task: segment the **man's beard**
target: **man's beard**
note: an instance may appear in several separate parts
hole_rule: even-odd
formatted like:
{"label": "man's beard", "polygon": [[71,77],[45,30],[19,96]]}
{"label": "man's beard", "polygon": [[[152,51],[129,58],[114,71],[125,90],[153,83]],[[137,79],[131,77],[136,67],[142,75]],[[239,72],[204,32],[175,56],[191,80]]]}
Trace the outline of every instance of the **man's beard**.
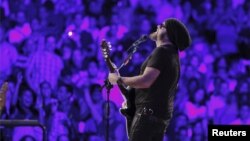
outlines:
{"label": "man's beard", "polygon": [[154,32],[149,35],[149,38],[154,41],[158,40],[157,39],[157,31]]}

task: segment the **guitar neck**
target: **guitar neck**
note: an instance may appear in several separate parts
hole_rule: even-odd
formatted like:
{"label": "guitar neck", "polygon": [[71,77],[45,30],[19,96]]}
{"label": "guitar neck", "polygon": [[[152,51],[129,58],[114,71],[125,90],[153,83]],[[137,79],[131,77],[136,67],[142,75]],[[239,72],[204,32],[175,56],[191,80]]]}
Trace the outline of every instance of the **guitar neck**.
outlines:
{"label": "guitar neck", "polygon": [[[115,73],[116,72],[115,67],[111,64],[113,64],[110,59],[105,59],[106,65],[107,65],[110,72],[111,73]],[[123,94],[126,94],[127,93],[127,89],[125,85],[123,83],[119,82],[117,82],[117,84],[120,90]]]}
{"label": "guitar neck", "polygon": [[113,64],[110,59],[105,59],[106,65],[107,65],[110,72],[111,73],[115,73],[115,71],[116,71],[114,66],[113,65]]}
{"label": "guitar neck", "polygon": [[[116,67],[112,62],[110,59],[110,53],[109,53],[111,49],[111,47],[110,43],[109,43],[104,40],[103,40],[101,44],[102,50],[104,57],[105,62],[108,68],[110,73],[115,73],[116,71]],[[117,84],[123,95],[125,95],[127,92],[126,86],[120,82],[117,82]]]}

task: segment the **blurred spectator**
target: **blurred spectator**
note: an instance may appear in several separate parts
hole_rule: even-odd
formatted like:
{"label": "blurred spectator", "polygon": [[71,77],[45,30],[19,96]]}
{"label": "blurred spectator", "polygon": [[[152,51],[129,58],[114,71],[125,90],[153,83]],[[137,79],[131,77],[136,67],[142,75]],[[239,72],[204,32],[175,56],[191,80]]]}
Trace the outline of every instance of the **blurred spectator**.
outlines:
{"label": "blurred spectator", "polygon": [[99,124],[102,120],[103,115],[101,114],[103,113],[99,112],[104,110],[102,106],[104,102],[104,100],[101,93],[100,88],[101,86],[97,84],[94,84],[90,85],[90,86],[89,90],[85,88],[84,92],[85,92],[84,96],[88,105],[90,106],[91,113],[96,123]]}
{"label": "blurred spectator", "polygon": [[39,9],[40,4],[41,6],[41,1],[39,0],[24,0],[24,2],[21,8],[24,12],[28,21],[30,21],[35,18],[38,17]]}
{"label": "blurred spectator", "polygon": [[[232,122],[236,117],[238,112],[238,105],[236,95],[231,93],[225,92],[225,88],[227,88],[226,83],[225,83],[223,84],[222,84],[220,89],[224,89],[223,93],[221,93],[221,97],[224,102],[224,106],[215,110],[214,116],[213,118],[214,124],[228,124]],[[211,104],[215,105],[214,103]]]}
{"label": "blurred spectator", "polygon": [[73,85],[74,83],[74,87],[80,88],[82,86],[86,84],[88,84],[88,75],[89,75],[85,69],[84,68],[87,62],[83,61],[87,59],[86,58],[85,52],[79,49],[75,49],[72,54],[73,55],[71,59],[72,64],[70,69],[66,68],[64,69],[66,70],[70,80]]}
{"label": "blurred spectator", "polygon": [[[86,100],[82,97],[79,96],[77,100],[72,103],[73,105],[71,108],[69,116],[71,119],[71,134],[72,140],[85,140],[92,134],[91,128],[95,127],[95,125],[92,118],[90,110],[90,108],[86,102]],[[78,91],[78,93],[82,93],[80,92]]]}
{"label": "blurred spectator", "polygon": [[227,80],[228,76],[227,71],[228,73],[228,62],[226,58],[222,57],[218,58],[215,60],[213,68],[214,68],[215,75],[220,77],[221,78],[225,81]]}
{"label": "blurred spectator", "polygon": [[238,48],[242,57],[249,59],[250,59],[250,52],[249,54],[250,50],[250,42],[248,37],[250,36],[249,34],[250,32],[250,24],[247,25],[247,26],[240,29],[239,34],[237,41]]}
{"label": "blurred spectator", "polygon": [[52,101],[51,101],[53,94],[52,96],[53,91],[52,93],[52,87],[51,89],[50,83],[49,83],[45,81],[40,84],[40,90],[38,94],[37,92],[36,106],[38,110],[39,108],[39,120],[41,124],[45,124],[46,116],[47,116],[46,113],[48,113],[47,109],[45,108],[49,107]]}
{"label": "blurred spectator", "polygon": [[[16,104],[16,108],[13,114],[13,118],[16,119],[34,119],[34,120],[38,119],[39,115],[40,114],[38,109],[35,108],[35,103],[36,97],[34,92],[30,89],[29,89],[28,85],[23,82],[20,88],[20,96]],[[14,128],[13,133],[13,140],[18,140],[24,136],[25,135],[29,135],[35,137],[39,140],[43,139],[42,138],[42,129],[38,127],[27,127],[23,126],[25,127],[18,127]]]}
{"label": "blurred spectator", "polygon": [[17,102],[18,98],[19,89],[21,84],[22,84],[23,78],[22,74],[19,72],[16,79],[15,78],[14,76],[9,77],[8,82],[8,90],[6,96],[7,94],[6,99],[6,104],[3,110],[3,112],[1,116],[4,119],[11,119],[13,118],[16,111]]}
{"label": "blurred spectator", "polygon": [[20,91],[18,96],[15,97],[18,97],[18,101],[14,101],[18,103],[12,103],[16,106],[17,106],[14,113],[14,118],[19,119],[38,119],[38,112],[36,108],[35,110],[35,105],[36,97],[35,93],[31,90],[25,82],[23,82],[20,88]]}
{"label": "blurred spectator", "polygon": [[18,55],[17,49],[6,40],[6,35],[7,31],[2,27],[0,25],[0,57],[1,55],[0,62],[0,73],[1,77],[6,79],[7,77],[13,73],[12,70],[16,62]]}
{"label": "blurred spectator", "polygon": [[[177,115],[174,115],[175,118],[172,123],[173,129],[174,130],[166,129],[168,130],[167,134],[171,137],[168,139],[173,140],[179,140],[184,139],[184,135],[187,139],[188,138],[191,130],[189,126],[190,126],[190,123],[188,118],[186,114],[182,113],[177,113]],[[172,136],[172,134],[174,134],[177,136]]]}
{"label": "blurred spectator", "polygon": [[42,44],[44,39],[44,32],[42,28],[42,25],[39,23],[41,22],[39,18],[35,18],[31,20],[30,24],[32,32],[30,38],[27,40],[31,40],[35,45],[35,47],[30,49],[36,51],[41,48],[41,46],[43,46],[43,44]]}
{"label": "blurred spectator", "polygon": [[69,135],[61,135],[59,136],[58,136],[56,141],[70,141],[69,137],[67,136]]}
{"label": "blurred spectator", "polygon": [[58,108],[58,110],[66,114],[67,115],[69,114],[71,106],[72,106],[72,102],[75,100],[72,95],[73,95],[73,88],[72,86],[67,84],[59,83],[58,88],[56,94],[56,98],[57,98],[59,103]]}
{"label": "blurred spectator", "polygon": [[36,140],[33,136],[27,135],[23,136],[20,140],[21,141],[36,141]]}
{"label": "blurred spectator", "polygon": [[226,19],[219,22],[217,23],[218,25],[214,27],[216,31],[216,42],[217,42],[219,47],[222,54],[223,55],[229,55],[236,54],[238,51],[236,44],[237,36],[237,32],[234,24],[232,20],[228,19]]}
{"label": "blurred spectator", "polygon": [[38,92],[39,90],[39,86],[41,82],[45,81],[49,82],[51,86],[54,89],[56,87],[61,71],[63,68],[63,63],[61,59],[58,55],[56,55],[54,51],[56,47],[56,40],[53,36],[49,36],[46,40],[46,44],[44,48],[43,49],[32,54],[31,55],[28,60],[28,64],[26,72],[26,78],[29,84],[32,88],[34,91]]}
{"label": "blurred spectator", "polygon": [[[112,141],[117,141],[117,140],[121,141],[125,141],[126,139],[126,129],[125,124],[121,121],[123,121],[119,115],[119,111],[115,103],[111,102],[109,104],[109,108],[108,106],[107,108],[108,104],[107,106],[108,103],[104,102],[102,106],[103,110],[103,118],[102,122],[98,124],[98,134],[100,138],[101,136],[103,140],[107,137],[106,133],[107,127],[107,120],[109,120],[109,140]],[[107,113],[108,111],[109,109],[109,114]]]}
{"label": "blurred spectator", "polygon": [[188,129],[188,128],[185,124],[185,126],[180,127],[176,135],[175,140],[176,141],[191,141],[191,139],[188,134],[189,134]]}
{"label": "blurred spectator", "polygon": [[15,17],[16,21],[15,21],[16,23],[14,27],[9,31],[9,36],[8,38],[10,43],[19,44],[20,44],[31,35],[31,29],[30,25],[27,21],[25,13],[21,11],[20,11],[16,13]]}
{"label": "blurred spectator", "polygon": [[185,111],[190,121],[192,122],[198,119],[202,119],[206,120],[207,116],[207,109],[206,104],[207,96],[206,92],[204,88],[201,87],[196,90],[195,91],[195,92],[190,94],[190,100],[186,103],[186,107]]}
{"label": "blurred spectator", "polygon": [[68,119],[66,114],[58,109],[58,105],[59,105],[58,101],[55,99],[50,100],[52,101],[50,105],[49,104],[48,109],[47,118],[45,119],[49,119],[46,121],[46,125],[48,132],[48,137],[49,141],[52,141],[62,135],[69,135],[70,127],[69,128],[70,123],[69,119]]}
{"label": "blurred spectator", "polygon": [[62,33],[65,26],[65,18],[61,13],[57,13],[55,10],[55,4],[54,2],[50,0],[46,0],[39,9],[39,18],[41,21],[41,26],[44,32],[44,35],[47,36],[52,35],[57,38],[59,38]]}
{"label": "blurred spectator", "polygon": [[89,82],[92,83],[96,83],[100,84],[103,83],[101,76],[101,72],[99,72],[99,65],[98,61],[94,58],[91,58],[88,62],[87,67],[87,71],[89,75],[88,74],[89,78]]}
{"label": "blurred spectator", "polygon": [[240,81],[237,87],[239,87],[234,91],[239,95],[237,95],[239,103],[248,103],[250,100],[250,86],[249,81],[248,83],[246,79],[244,82],[244,78],[241,82]]}
{"label": "blurred spectator", "polygon": [[239,108],[239,112],[238,116],[235,120],[230,123],[230,124],[237,125],[249,125],[250,123],[250,115],[249,117],[250,113],[249,115],[250,111],[250,108],[248,104],[243,103]]}
{"label": "blurred spectator", "polygon": [[194,124],[193,122],[192,129],[192,135],[191,140],[194,141],[200,141],[202,140],[207,141],[207,126],[206,124],[204,128],[203,123],[201,120],[197,120]]}

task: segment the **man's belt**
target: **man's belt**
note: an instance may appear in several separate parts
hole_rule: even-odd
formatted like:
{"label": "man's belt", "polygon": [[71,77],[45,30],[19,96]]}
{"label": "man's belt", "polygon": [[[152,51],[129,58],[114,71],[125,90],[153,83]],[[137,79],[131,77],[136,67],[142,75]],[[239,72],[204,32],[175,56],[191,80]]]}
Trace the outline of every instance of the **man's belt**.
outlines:
{"label": "man's belt", "polygon": [[165,120],[154,115],[154,110],[150,108],[144,107],[141,113],[142,115],[146,115],[149,116],[149,119],[155,122],[166,125],[168,124],[169,120]]}

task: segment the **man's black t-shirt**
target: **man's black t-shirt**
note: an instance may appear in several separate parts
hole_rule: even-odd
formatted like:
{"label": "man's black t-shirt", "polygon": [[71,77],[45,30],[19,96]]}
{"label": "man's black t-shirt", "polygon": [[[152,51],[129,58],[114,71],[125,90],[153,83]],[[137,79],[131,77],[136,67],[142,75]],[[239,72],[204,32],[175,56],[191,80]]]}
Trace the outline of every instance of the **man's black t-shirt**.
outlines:
{"label": "man's black t-shirt", "polygon": [[180,66],[178,54],[178,51],[176,47],[171,45],[167,45],[169,46],[163,46],[155,48],[148,58],[145,60],[141,67],[140,75],[141,73],[142,75],[146,67],[150,67],[158,69],[160,72],[159,76],[157,78],[153,84],[149,88],[137,89],[135,90],[135,94],[136,96],[135,101],[136,107],[137,109],[145,106],[153,108],[154,112],[155,115],[162,118],[167,119],[171,118],[173,110],[174,103],[173,103],[175,95],[175,89],[176,89],[180,73]]}

